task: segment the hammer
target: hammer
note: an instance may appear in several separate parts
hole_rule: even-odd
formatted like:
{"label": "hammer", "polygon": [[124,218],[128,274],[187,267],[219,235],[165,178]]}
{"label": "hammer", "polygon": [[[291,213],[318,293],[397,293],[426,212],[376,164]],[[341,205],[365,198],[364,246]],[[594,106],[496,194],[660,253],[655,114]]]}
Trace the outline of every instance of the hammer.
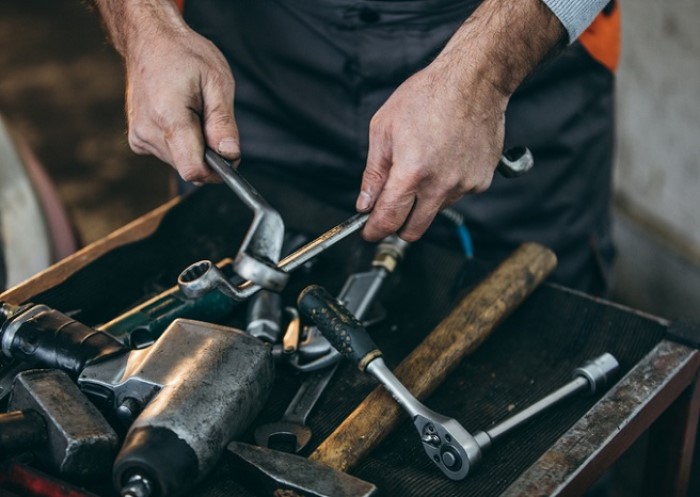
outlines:
{"label": "hammer", "polygon": [[[369,497],[376,492],[376,486],[343,473],[354,466],[373,449],[396,427],[403,417],[401,408],[383,387],[378,387],[363,401],[327,439],[320,444],[308,459],[235,442],[226,447],[233,463],[255,484],[259,495],[300,495],[312,497]],[[451,312],[395,370],[396,376],[416,398],[423,399],[432,393],[467,354],[475,350],[504,319],[552,272],[556,265],[556,256],[546,248],[534,243],[526,243],[520,247],[466,296]]]}

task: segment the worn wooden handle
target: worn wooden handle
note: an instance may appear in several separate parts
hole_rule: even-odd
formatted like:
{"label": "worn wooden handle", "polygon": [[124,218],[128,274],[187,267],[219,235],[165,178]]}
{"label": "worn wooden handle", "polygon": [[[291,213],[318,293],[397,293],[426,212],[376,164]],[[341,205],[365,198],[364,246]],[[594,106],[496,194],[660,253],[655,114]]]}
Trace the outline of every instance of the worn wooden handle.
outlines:
{"label": "worn wooden handle", "polygon": [[[484,340],[556,267],[556,256],[548,249],[533,242],[522,245],[459,303],[452,311],[409,356],[404,359],[394,372],[398,379],[419,399],[424,399],[436,389],[459,363],[464,356],[478,347]],[[401,420],[403,412],[397,403],[383,387],[377,387],[311,455],[311,459],[341,471],[351,468],[372,450]]]}

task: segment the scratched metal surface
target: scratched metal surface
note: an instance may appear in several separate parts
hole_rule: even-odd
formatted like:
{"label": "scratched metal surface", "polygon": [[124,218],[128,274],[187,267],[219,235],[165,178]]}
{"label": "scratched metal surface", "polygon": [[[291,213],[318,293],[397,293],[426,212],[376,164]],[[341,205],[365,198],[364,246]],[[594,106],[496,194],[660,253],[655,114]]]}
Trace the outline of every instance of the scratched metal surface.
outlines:
{"label": "scratched metal surface", "polygon": [[[587,359],[606,351],[616,354],[625,373],[663,337],[664,327],[652,320],[554,288],[542,287],[472,355],[465,360],[448,380],[426,403],[430,408],[455,418],[471,431],[483,429],[532,402],[569,380],[572,369]],[[220,259],[234,254],[251,217],[224,187],[212,187],[193,196],[171,212],[150,239],[115,250],[74,275],[62,285],[32,299],[67,311],[88,324],[101,323],[173,284],[180,269],[200,258]],[[487,452],[481,465],[463,482],[449,482],[426,457],[408,421],[389,437],[352,473],[379,486],[382,496],[497,496],[593,405],[597,398],[580,398],[564,404],[506,438]],[[382,300],[389,317],[371,332],[392,366],[396,364],[447,314],[457,298],[488,271],[478,263],[465,264],[459,253],[424,241],[411,247],[399,276],[389,283]],[[376,385],[345,363],[308,421],[315,432],[311,444],[315,447]],[[337,293],[348,273],[365,268],[373,248],[354,236],[322,256],[312,270],[294,275],[284,297],[291,304],[301,288],[313,281]],[[289,228],[315,235],[347,217],[346,213],[286,191],[282,197],[271,184],[260,181],[254,184],[281,213]],[[223,462],[191,495],[199,496],[254,495],[241,487],[242,479]],[[257,422],[279,419],[301,379],[281,367],[270,399]],[[243,307],[229,323],[242,326]],[[253,441],[249,431],[240,438],[245,441]]]}

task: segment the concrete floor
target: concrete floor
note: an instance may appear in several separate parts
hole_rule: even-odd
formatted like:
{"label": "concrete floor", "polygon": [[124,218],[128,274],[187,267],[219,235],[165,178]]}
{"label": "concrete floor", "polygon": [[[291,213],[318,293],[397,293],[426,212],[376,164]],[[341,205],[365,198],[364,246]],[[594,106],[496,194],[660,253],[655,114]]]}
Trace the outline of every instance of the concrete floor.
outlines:
{"label": "concrete floor", "polygon": [[165,201],[168,196],[168,177],[170,168],[155,159],[137,156],[131,152],[126,141],[123,102],[124,85],[121,61],[106,42],[97,17],[80,0],[3,0],[0,5],[0,110],[15,135],[27,141],[52,177],[84,244],[94,241]]}

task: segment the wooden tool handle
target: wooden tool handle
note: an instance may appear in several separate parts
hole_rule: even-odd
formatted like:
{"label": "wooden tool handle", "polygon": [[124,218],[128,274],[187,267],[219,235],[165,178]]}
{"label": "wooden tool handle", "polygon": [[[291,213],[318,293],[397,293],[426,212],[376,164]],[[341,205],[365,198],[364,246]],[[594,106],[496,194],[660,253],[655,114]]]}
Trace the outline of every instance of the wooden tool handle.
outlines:
{"label": "wooden tool handle", "polygon": [[[432,393],[458,364],[464,356],[478,347],[483,341],[556,267],[556,256],[548,249],[538,244],[527,243],[522,245],[459,303],[452,311],[409,356],[404,359],[394,372],[398,378],[420,401]],[[311,455],[311,459],[341,471],[351,468],[372,450],[401,420],[404,411],[383,387],[377,387]]]}

